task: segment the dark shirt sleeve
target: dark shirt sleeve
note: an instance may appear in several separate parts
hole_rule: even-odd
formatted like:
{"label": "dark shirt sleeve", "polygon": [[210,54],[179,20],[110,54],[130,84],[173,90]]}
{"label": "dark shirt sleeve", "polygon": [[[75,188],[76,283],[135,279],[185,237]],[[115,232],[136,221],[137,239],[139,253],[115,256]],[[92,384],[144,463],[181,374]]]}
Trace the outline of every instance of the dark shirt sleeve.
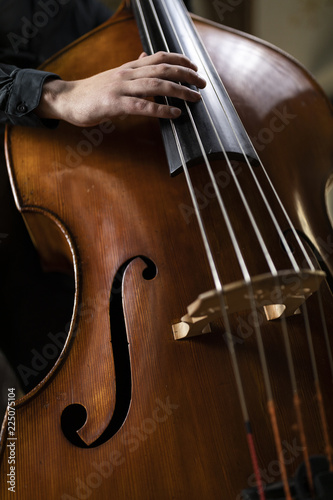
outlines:
{"label": "dark shirt sleeve", "polygon": [[[45,7],[47,2],[19,0],[15,2],[9,2],[1,12],[0,23],[0,132],[6,122],[16,125],[38,126],[45,125],[52,128],[59,123],[55,120],[41,120],[33,113],[39,103],[45,79],[49,77],[60,78],[56,75],[30,68],[36,68],[43,61],[71,42],[108,19],[111,15],[111,11],[97,0],[68,0],[61,2],[56,2],[57,9],[53,11]],[[36,25],[39,11],[48,21],[45,26]],[[21,43],[13,47],[9,34]],[[33,37],[28,30],[28,26],[33,26],[35,30]],[[16,22],[20,15],[22,21]],[[2,4],[2,0],[0,0],[0,11]],[[26,14],[23,18],[20,14]]]}
{"label": "dark shirt sleeve", "polygon": [[0,123],[4,123],[8,122],[17,125],[39,126],[44,125],[51,127],[56,126],[57,122],[54,120],[40,120],[33,112],[39,103],[42,91],[43,84],[48,77],[59,78],[56,74],[50,73],[33,69],[20,69],[14,66],[3,64],[0,63]]}

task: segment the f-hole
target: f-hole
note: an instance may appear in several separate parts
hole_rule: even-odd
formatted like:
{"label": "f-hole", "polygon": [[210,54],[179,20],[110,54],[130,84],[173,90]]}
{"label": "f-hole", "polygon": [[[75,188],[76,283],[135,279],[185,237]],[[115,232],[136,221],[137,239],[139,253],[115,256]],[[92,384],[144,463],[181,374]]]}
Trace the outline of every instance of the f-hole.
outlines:
{"label": "f-hole", "polygon": [[93,448],[106,442],[114,436],[120,428],[125,420],[130,406],[132,389],[131,380],[131,371],[130,358],[128,346],[128,339],[126,330],[122,299],[122,293],[124,276],[127,268],[134,259],[141,258],[147,266],[143,271],[142,275],[145,280],[151,280],[157,275],[157,269],[154,263],[148,258],[144,256],[135,256],[124,263],[118,270],[114,278],[111,290],[109,311],[112,336],[112,345],[114,360],[116,383],[116,400],[114,412],[110,422],[108,426],[102,434],[94,443],[87,445],[80,437],[77,432],[84,424],[87,418],[87,413],[85,407],[80,404],[73,404],[66,407],[61,416],[61,424],[62,430],[67,439],[74,445],[81,448]]}

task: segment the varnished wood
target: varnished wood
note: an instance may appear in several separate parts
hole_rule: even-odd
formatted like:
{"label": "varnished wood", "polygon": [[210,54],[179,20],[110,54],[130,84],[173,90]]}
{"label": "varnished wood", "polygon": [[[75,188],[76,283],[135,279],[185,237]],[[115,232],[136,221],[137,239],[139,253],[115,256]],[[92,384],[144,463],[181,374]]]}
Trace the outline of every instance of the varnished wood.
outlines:
{"label": "varnished wood", "polygon": [[[253,485],[253,475],[230,361],[221,320],[212,324],[212,333],[187,341],[174,341],[171,328],[197,296],[213,287],[194,216],[188,211],[191,204],[183,176],[169,177],[157,120],[125,117],[115,119],[102,133],[103,140],[95,147],[81,129],[62,123],[56,131],[15,128],[7,136],[7,157],[17,204],[30,227],[46,268],[65,269],[72,262],[77,285],[72,325],[64,351],[46,380],[16,404],[17,464],[17,494],[20,500],[69,499],[217,499],[235,500],[243,488]],[[333,156],[332,111],[322,91],[301,66],[274,48],[251,37],[196,19],[197,27],[212,58],[294,224],[321,253],[328,270],[332,271],[332,256],[322,244],[330,240],[331,226],[324,205],[325,185],[330,176]],[[131,404],[123,425],[113,437],[97,447],[84,449],[71,444],[64,436],[59,423],[64,408],[71,403],[84,404],[89,418],[78,433],[87,444],[94,443],[108,425],[121,392],[116,394],[114,355],[110,339],[119,332],[110,331],[109,300],[112,283],[123,263],[139,256],[128,265],[123,284],[123,303],[130,354],[132,387]],[[83,78],[136,58],[141,51],[137,28],[130,13],[123,9],[109,22],[50,60],[43,68],[70,79]],[[247,311],[230,318],[258,450],[259,463],[267,482],[278,480],[275,449],[265,405],[265,393],[251,317]],[[294,413],[280,323],[263,321],[262,327],[278,413],[278,419],[290,475],[302,460]],[[314,392],[302,315],[287,319],[311,453],[323,453],[324,446]],[[191,169],[198,190],[215,252],[220,256],[219,265],[225,284],[241,278],[224,225],[217,222],[218,208],[202,165]],[[253,275],[268,271],[241,208],[232,182],[227,182],[222,191]],[[315,295],[308,302],[328,420],[333,423],[332,384]],[[287,266],[285,254],[246,174],[246,165],[239,164],[239,175],[268,244],[282,270]],[[4,480],[7,473],[6,421],[2,430],[1,498],[11,498]],[[322,288],[329,332],[332,328],[332,296],[326,285]],[[147,281],[142,275],[145,265],[139,255],[151,260],[157,265],[156,277]],[[214,171],[227,173],[223,162],[215,162]],[[283,216],[278,215],[284,230],[288,229]],[[61,236],[58,246],[53,238],[60,230]],[[101,137],[95,126],[95,141]],[[47,218],[42,225],[37,223],[42,216]]]}

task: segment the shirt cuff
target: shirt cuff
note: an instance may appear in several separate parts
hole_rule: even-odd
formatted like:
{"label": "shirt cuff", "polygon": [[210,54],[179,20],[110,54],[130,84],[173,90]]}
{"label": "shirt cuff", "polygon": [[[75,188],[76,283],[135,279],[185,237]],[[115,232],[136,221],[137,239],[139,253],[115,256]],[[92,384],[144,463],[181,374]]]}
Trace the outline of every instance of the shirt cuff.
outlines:
{"label": "shirt cuff", "polygon": [[50,77],[60,79],[58,75],[52,73],[31,69],[16,69],[11,75],[14,79],[10,95],[8,100],[6,113],[11,123],[15,125],[32,126],[39,126],[43,125],[54,129],[58,124],[58,120],[47,120],[41,119],[32,112],[39,104],[42,92],[43,85],[46,79]]}

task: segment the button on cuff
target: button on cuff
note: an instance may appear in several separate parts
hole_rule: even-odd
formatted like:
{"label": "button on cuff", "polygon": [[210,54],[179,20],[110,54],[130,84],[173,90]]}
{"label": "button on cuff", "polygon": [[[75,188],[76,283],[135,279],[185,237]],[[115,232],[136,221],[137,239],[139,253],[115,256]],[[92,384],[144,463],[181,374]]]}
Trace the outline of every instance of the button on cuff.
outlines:
{"label": "button on cuff", "polygon": [[25,114],[28,110],[27,106],[25,104],[21,103],[19,104],[18,104],[16,109],[19,114]]}
{"label": "button on cuff", "polygon": [[35,126],[41,126],[44,122],[39,119],[33,112],[39,103],[45,79],[49,77],[58,78],[60,77],[52,73],[31,69],[16,69],[12,73],[13,83],[7,104],[6,113],[9,120],[12,124]]}

